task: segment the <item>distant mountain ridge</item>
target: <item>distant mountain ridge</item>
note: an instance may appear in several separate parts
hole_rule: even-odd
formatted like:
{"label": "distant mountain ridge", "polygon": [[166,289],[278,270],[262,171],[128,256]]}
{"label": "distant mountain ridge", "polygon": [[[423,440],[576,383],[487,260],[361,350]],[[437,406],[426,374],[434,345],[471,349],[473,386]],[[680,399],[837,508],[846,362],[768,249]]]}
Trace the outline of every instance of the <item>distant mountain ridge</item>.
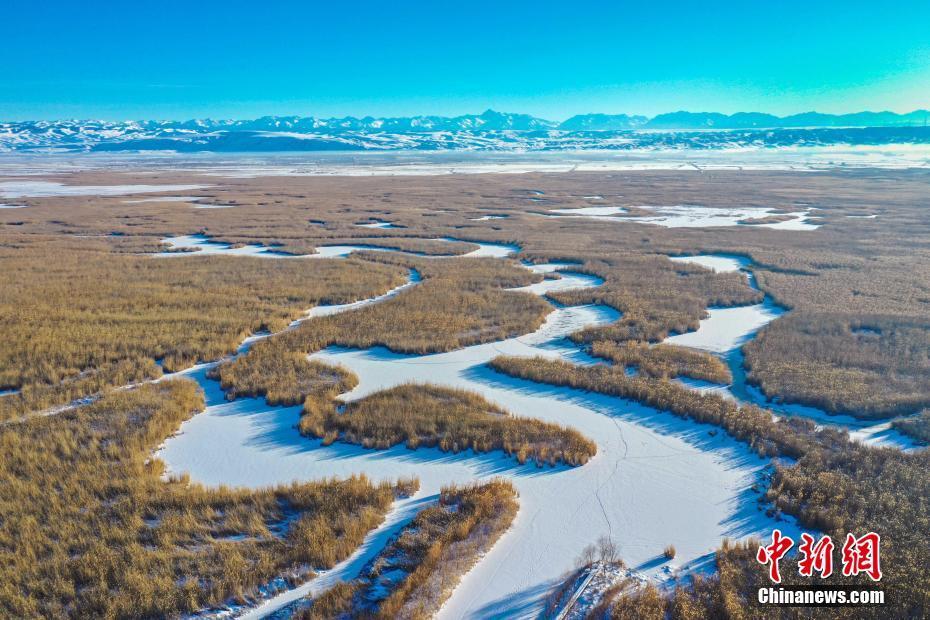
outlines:
{"label": "distant mountain ridge", "polygon": [[[179,151],[370,150],[412,149],[527,150],[670,147],[717,148],[752,145],[771,146],[816,144],[851,143],[927,142],[925,129],[930,123],[930,111],[920,110],[909,113],[871,112],[837,115],[812,112],[781,117],[763,113],[738,113],[734,114],[677,112],[650,117],[621,114],[583,114],[558,123],[525,114],[504,113],[488,110],[479,115],[443,116],[321,118],[293,116],[268,116],[252,120],[124,121],[83,121],[79,120],[0,122],[0,151],[86,151],[175,150]],[[689,132],[713,135],[648,136],[644,134],[684,134]],[[765,129],[779,132],[779,136],[760,135]]]}
{"label": "distant mountain ridge", "polygon": [[906,114],[899,114],[887,111],[879,112],[863,112],[839,115],[810,112],[781,117],[769,114],[740,112],[730,115],[715,113],[702,113],[680,112],[661,114],[649,120],[644,127],[650,129],[702,129],[706,128],[723,129],[768,128],[772,129],[789,128],[858,127],[897,127],[930,125],[930,110],[917,110]]}

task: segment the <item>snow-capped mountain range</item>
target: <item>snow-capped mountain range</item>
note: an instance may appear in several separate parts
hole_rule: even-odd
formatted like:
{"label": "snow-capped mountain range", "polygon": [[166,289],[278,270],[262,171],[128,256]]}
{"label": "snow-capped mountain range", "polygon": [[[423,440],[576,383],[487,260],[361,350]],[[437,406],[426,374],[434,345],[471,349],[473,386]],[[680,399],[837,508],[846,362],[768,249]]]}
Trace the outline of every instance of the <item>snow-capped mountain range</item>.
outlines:
{"label": "snow-capped mountain range", "polygon": [[76,120],[0,122],[0,151],[135,151],[152,150],[238,152],[369,150],[495,150],[528,151],[655,148],[714,148],[860,144],[930,143],[930,111],[920,110],[906,114],[871,112],[841,115],[810,113],[781,117],[759,113],[732,114],[677,112],[653,117],[599,114],[578,115],[559,123],[523,114],[502,113],[489,110],[479,115],[370,118],[263,117],[255,120],[125,121],[80,121]]}

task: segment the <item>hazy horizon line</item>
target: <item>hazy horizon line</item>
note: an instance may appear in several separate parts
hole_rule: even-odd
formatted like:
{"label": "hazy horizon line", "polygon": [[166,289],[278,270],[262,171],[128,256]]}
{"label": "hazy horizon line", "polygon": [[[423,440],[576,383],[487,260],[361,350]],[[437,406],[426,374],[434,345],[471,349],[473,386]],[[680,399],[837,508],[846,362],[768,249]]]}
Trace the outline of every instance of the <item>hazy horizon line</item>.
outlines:
{"label": "hazy horizon line", "polygon": [[130,118],[102,117],[52,117],[17,120],[0,119],[0,123],[61,122],[68,121],[85,122],[89,121],[108,122],[151,122],[232,121],[246,121],[267,118],[313,118],[322,120],[343,119],[351,118],[360,120],[369,119],[437,118],[452,119],[466,117],[478,117],[490,112],[498,114],[528,116],[538,120],[559,123],[581,116],[601,115],[606,116],[625,116],[629,118],[644,118],[649,120],[666,115],[685,113],[690,114],[718,114],[729,117],[744,114],[760,114],[782,119],[808,114],[818,114],[835,117],[862,114],[892,114],[898,116],[905,116],[918,113],[930,114],[930,108],[918,108],[900,113],[890,109],[867,109],[848,112],[818,112],[815,108],[783,115],[756,110],[741,111],[729,113],[706,110],[693,111],[686,109],[680,109],[657,113],[653,115],[627,112],[589,112],[574,114],[561,119],[522,112],[502,112],[489,107],[482,112],[455,114],[422,113],[394,115],[350,114],[341,115],[287,114],[265,114],[257,116],[228,116],[212,115],[185,117],[134,117]]}

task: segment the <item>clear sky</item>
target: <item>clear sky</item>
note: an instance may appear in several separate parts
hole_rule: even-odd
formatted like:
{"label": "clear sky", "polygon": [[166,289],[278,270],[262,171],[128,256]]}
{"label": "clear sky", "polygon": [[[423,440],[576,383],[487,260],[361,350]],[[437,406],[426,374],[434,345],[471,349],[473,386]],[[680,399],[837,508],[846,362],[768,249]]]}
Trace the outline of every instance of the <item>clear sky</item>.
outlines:
{"label": "clear sky", "polygon": [[265,115],[364,116],[478,113],[487,108],[529,113],[555,120],[586,112],[655,114],[670,111],[759,111],[783,114],[812,110],[831,112],[888,109],[901,112],[930,107],[930,0],[767,0],[631,2],[546,1],[366,2],[195,0],[186,1],[6,0],[0,15],[0,120],[71,118],[251,118]]}

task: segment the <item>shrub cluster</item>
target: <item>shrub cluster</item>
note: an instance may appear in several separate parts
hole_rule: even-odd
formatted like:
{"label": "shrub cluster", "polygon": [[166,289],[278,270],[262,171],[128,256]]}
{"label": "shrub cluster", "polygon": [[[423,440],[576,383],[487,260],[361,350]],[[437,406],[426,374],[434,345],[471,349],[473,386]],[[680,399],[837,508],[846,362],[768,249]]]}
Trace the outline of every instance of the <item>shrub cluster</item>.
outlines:
{"label": "shrub cluster", "polygon": [[930,444],[930,409],[925,409],[915,416],[897,419],[892,422],[892,427],[923,445]]}
{"label": "shrub cluster", "polygon": [[305,354],[284,350],[276,343],[268,345],[266,354],[261,356],[245,355],[220,364],[209,371],[210,378],[219,380],[229,401],[241,396],[264,396],[270,405],[296,405],[308,398],[332,398],[355,387],[359,381],[354,374],[342,368],[307,359]]}
{"label": "shrub cluster", "polygon": [[685,347],[661,344],[651,346],[646,343],[633,341],[618,343],[611,341],[594,341],[591,346],[591,354],[606,359],[619,366],[636,369],[640,373],[649,377],[662,378],[688,377],[720,384],[729,384],[733,379],[728,367],[720,358],[705,352]]}

